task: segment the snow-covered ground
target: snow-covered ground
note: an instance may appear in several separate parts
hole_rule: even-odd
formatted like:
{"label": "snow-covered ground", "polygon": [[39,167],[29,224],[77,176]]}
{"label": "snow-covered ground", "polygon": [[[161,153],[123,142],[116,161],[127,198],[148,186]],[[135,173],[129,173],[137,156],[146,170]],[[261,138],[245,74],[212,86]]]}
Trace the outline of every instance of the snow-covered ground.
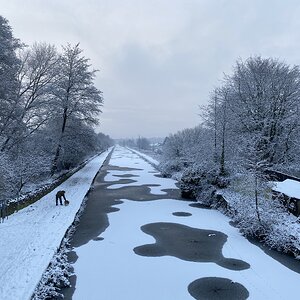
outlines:
{"label": "snow-covered ground", "polygon": [[[109,153],[109,150],[95,158],[58,187],[35,203],[11,216],[0,225],[0,300],[23,300],[30,299],[32,294],[42,275],[60,244],[68,228],[72,223],[77,212],[86,194],[89,189],[93,179]],[[69,206],[55,206],[55,195],[58,190],[66,190],[66,197],[70,202]]]}
{"label": "snow-covered ground", "polygon": [[272,189],[275,191],[286,194],[286,195],[290,197],[294,197],[300,199],[300,182],[294,180],[288,179],[285,180],[281,182],[271,182],[273,185]]}
{"label": "snow-covered ground", "polygon": [[139,151],[135,150],[131,148],[127,148],[131,151],[137,154],[143,158],[147,161],[154,166],[158,166],[159,165],[159,161],[158,161],[150,156]]}
{"label": "snow-covered ground", "polygon": [[[187,291],[188,285],[196,279],[204,277],[221,277],[228,278],[245,286],[250,294],[249,299],[261,300],[270,299],[299,299],[300,275],[287,268],[266,254],[258,247],[252,244],[240,234],[238,230],[229,224],[230,219],[216,210],[201,209],[189,206],[190,202],[168,199],[144,202],[138,202],[127,199],[122,199],[123,203],[116,206],[121,210],[108,214],[110,226],[100,236],[105,239],[101,241],[92,241],[74,250],[79,257],[74,266],[77,282],[73,299],[84,299],[95,300],[100,299],[151,300],[155,299],[164,300],[175,300],[194,299]],[[140,256],[134,253],[133,249],[141,245],[155,243],[154,238],[142,232],[141,227],[146,224],[157,222],[171,222],[185,225],[195,228],[221,231],[227,235],[228,239],[223,248],[224,257],[239,259],[250,264],[250,268],[242,271],[235,271],[223,268],[214,263],[201,263],[181,260],[173,256],[150,257]],[[132,178],[138,182],[130,185],[136,185],[158,183],[154,168],[135,154],[123,148],[118,147],[114,152],[110,164],[115,166],[136,168],[143,169],[124,172],[139,176]],[[156,187],[158,194],[163,194],[157,189],[173,188],[175,183],[170,179],[160,178],[160,187]],[[110,170],[105,180],[109,181],[116,180],[121,173],[117,170]],[[193,215],[188,217],[177,217],[171,214],[174,212],[187,212]]]}

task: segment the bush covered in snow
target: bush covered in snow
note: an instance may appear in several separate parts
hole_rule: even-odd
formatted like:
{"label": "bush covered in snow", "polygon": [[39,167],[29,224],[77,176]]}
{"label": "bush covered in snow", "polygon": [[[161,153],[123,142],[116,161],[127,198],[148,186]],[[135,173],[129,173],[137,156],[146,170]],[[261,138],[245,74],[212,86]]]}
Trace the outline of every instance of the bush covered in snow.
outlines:
{"label": "bush covered in snow", "polygon": [[207,169],[212,166],[212,159],[209,154],[210,151],[209,148],[211,145],[211,137],[209,131],[199,126],[191,129],[186,129],[170,136],[166,138],[162,146],[162,151],[161,162],[159,166],[160,171],[167,176],[171,176],[175,173],[182,172],[187,168],[195,165],[200,165]]}
{"label": "bush covered in snow", "polygon": [[270,195],[270,191],[266,191],[265,195],[260,195],[259,200],[260,222],[257,217],[255,205],[254,196],[250,194],[245,194],[236,192],[229,189],[229,190],[222,191],[222,195],[228,203],[228,209],[226,212],[233,220],[237,226],[245,236],[255,237],[267,244],[270,248],[297,256],[300,254],[300,225],[299,220],[293,215],[287,212],[287,208],[277,199],[273,199]]}
{"label": "bush covered in snow", "polygon": [[[228,161],[226,169],[227,173],[225,177],[221,172],[219,162],[213,160],[213,152],[210,158],[206,160],[205,152],[203,152],[203,146],[201,146],[198,154],[194,152],[197,142],[191,147],[192,138],[188,144],[183,144],[182,131],[175,135],[170,136],[164,146],[165,151],[163,156],[163,160],[159,166],[165,176],[172,176],[180,174],[178,179],[183,197],[192,198],[208,206],[220,209],[225,213],[230,216],[237,226],[245,236],[254,237],[265,243],[272,248],[287,253],[292,253],[298,257],[300,253],[300,228],[299,219],[289,213],[284,205],[277,199],[273,199],[271,191],[271,187],[267,184],[267,179],[262,172],[266,162],[257,159],[254,148],[249,146],[249,151],[242,156],[236,157],[235,163]],[[200,152],[204,156],[199,156]],[[198,130],[202,130],[198,126]]]}
{"label": "bush covered in snow", "polygon": [[192,165],[194,166],[187,167],[183,172],[179,182],[182,195],[185,198],[192,198],[197,199],[201,198],[203,202],[205,199],[210,199],[215,193],[218,188],[225,188],[229,183],[228,179],[220,175],[216,169],[205,170],[202,166]]}
{"label": "bush covered in snow", "polygon": [[271,223],[269,234],[265,238],[265,243],[274,249],[287,253],[291,253],[295,255],[295,257],[299,257],[300,253],[300,227],[299,220],[295,220],[295,218],[291,215],[288,216],[284,215],[280,217],[275,219],[275,222]]}
{"label": "bush covered in snow", "polygon": [[184,163],[177,159],[178,160],[167,161],[161,162],[158,167],[164,177],[171,177],[175,178],[178,177],[177,174],[181,174],[184,168]]}
{"label": "bush covered in snow", "polygon": [[32,300],[51,299],[63,299],[63,295],[58,291],[62,288],[70,286],[69,278],[72,274],[70,265],[67,258],[66,251],[66,247],[64,244],[60,249],[54,256],[51,261],[46,271],[43,275],[33,295]]}

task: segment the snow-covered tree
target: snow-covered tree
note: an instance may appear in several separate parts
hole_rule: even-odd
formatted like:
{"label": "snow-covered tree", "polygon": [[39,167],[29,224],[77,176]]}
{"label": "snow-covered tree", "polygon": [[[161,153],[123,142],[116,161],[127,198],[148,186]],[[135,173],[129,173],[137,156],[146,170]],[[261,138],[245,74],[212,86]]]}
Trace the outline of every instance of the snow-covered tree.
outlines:
{"label": "snow-covered tree", "polygon": [[[274,248],[299,255],[300,248],[299,231],[299,218],[289,214],[283,204],[277,199],[273,199],[270,184],[267,177],[267,168],[297,170],[299,177],[300,155],[299,144],[300,140],[299,127],[300,83],[300,74],[298,66],[290,66],[276,59],[257,57],[250,58],[245,61],[239,60],[236,64],[231,75],[225,76],[221,85],[212,91],[210,104],[202,109],[203,125],[195,128],[183,130],[166,138],[163,149],[162,161],[160,167],[165,175],[174,175],[178,178],[183,196],[196,198],[204,203],[217,207],[225,203],[226,211],[245,235],[258,237]],[[214,193],[219,188],[219,195]],[[219,202],[223,196],[224,202]]]}
{"label": "snow-covered tree", "polygon": [[23,50],[19,52],[20,67],[18,71],[17,107],[15,107],[14,114],[16,122],[14,126],[7,134],[1,149],[2,151],[17,144],[33,133],[46,123],[51,117],[54,106],[52,93],[57,79],[58,68],[58,55],[54,46],[49,45],[45,43],[36,43],[31,47]]}
{"label": "snow-covered tree", "polygon": [[230,147],[234,133],[230,121],[231,116],[231,112],[228,107],[227,98],[229,97],[230,91],[226,85],[222,86],[214,89],[213,93],[211,95],[209,104],[207,106],[201,107],[201,111],[200,116],[202,117],[204,126],[210,129],[213,134],[214,145],[212,153],[215,164],[218,166],[220,175],[225,175],[226,171],[226,165],[230,157],[232,151],[232,147]]}
{"label": "snow-covered tree", "polygon": [[83,56],[79,45],[64,47],[62,53],[58,53],[54,46],[44,43],[34,43],[31,47],[26,46],[13,36],[13,32],[6,19],[0,16],[0,213],[5,213],[9,201],[16,198],[23,199],[24,193],[31,192],[45,183],[52,171],[56,171],[59,162],[59,169],[66,169],[77,166],[85,159],[103,150],[112,144],[111,138],[103,134],[96,134],[92,126],[98,122],[98,116],[102,102],[101,92],[94,85],[96,71],[91,69],[88,59]]}
{"label": "snow-covered tree", "polygon": [[91,70],[90,67],[89,60],[82,55],[82,51],[78,44],[74,46],[68,45],[63,48],[63,54],[61,55],[59,68],[60,70],[58,83],[54,94],[56,98],[57,111],[57,115],[59,119],[60,125],[55,153],[52,165],[52,175],[57,170],[57,166],[64,140],[67,127],[71,117],[73,121],[78,120],[78,122],[89,125],[94,125],[98,123],[98,118],[103,100],[100,92],[94,85],[94,81],[96,70]]}
{"label": "snow-covered tree", "polygon": [[0,148],[6,137],[8,132],[12,130],[17,123],[16,118],[16,111],[18,110],[17,93],[18,84],[17,75],[20,63],[16,55],[16,50],[22,47],[18,39],[13,37],[12,30],[8,23],[6,19],[0,16]]}
{"label": "snow-covered tree", "polygon": [[251,141],[256,146],[256,156],[260,155],[260,160],[267,162],[269,166],[284,162],[290,154],[291,148],[291,143],[295,134],[299,128],[299,118],[300,74],[298,66],[291,67],[284,63],[271,58],[265,59],[259,57],[252,57],[245,61],[238,61],[234,69],[233,75],[227,77],[227,85],[230,89],[230,94],[227,98],[228,105],[235,118],[239,122],[235,122],[236,130],[240,135],[239,144],[245,146],[241,148],[241,154],[247,152],[247,141]]}
{"label": "snow-covered tree", "polygon": [[248,173],[248,178],[253,178],[253,184],[249,182],[254,191],[256,212],[259,223],[261,222],[258,198],[258,193],[264,181],[264,174],[265,170],[279,165],[291,160],[296,143],[299,126],[298,114],[299,110],[300,82],[300,72],[297,66],[291,67],[284,63],[272,58],[264,59],[258,56],[249,58],[245,61],[239,60],[234,67],[233,74],[225,77],[222,86],[215,89],[206,116],[206,124],[214,130],[215,144],[215,151],[217,159],[220,163],[220,170],[223,174],[225,163],[234,165],[234,172]]}
{"label": "snow-covered tree", "polygon": [[176,172],[182,172],[184,168],[195,165],[205,169],[207,168],[211,168],[213,164],[213,159],[212,150],[213,144],[212,131],[202,126],[198,126],[194,128],[185,129],[174,134],[169,135],[165,140],[163,145],[163,149],[162,160],[160,167],[162,171],[165,175],[171,175]]}
{"label": "snow-covered tree", "polygon": [[111,139],[109,135],[105,135],[104,133],[100,132],[101,133],[97,133],[97,142],[99,150],[104,150],[114,145],[114,141]]}
{"label": "snow-covered tree", "polygon": [[136,142],[136,143],[138,149],[149,150],[150,148],[150,142],[147,138],[143,137],[139,137]]}

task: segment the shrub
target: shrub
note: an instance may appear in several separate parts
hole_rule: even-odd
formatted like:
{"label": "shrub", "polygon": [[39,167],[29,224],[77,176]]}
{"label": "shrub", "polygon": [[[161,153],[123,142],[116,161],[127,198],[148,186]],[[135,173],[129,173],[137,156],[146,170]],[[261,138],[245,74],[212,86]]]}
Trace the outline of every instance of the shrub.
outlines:
{"label": "shrub", "polygon": [[212,198],[218,188],[224,188],[228,186],[229,182],[227,178],[220,176],[217,170],[213,169],[207,170],[201,166],[194,165],[185,169],[179,182],[182,195],[185,198],[189,198],[201,200],[201,202],[212,202]]}
{"label": "shrub", "polygon": [[179,159],[175,160],[172,160],[161,162],[158,167],[163,177],[172,177],[174,174],[182,172],[183,168],[183,164]]}

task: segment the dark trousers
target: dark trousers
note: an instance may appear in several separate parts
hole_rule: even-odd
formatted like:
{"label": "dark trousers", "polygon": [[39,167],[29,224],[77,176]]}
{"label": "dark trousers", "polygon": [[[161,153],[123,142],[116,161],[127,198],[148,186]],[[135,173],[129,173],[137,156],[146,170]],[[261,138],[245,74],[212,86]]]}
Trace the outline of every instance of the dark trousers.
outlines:
{"label": "dark trousers", "polygon": [[60,205],[63,205],[62,201],[62,197],[65,201],[66,199],[64,195],[62,196],[56,196],[56,205],[58,205],[58,199],[60,203]]}

